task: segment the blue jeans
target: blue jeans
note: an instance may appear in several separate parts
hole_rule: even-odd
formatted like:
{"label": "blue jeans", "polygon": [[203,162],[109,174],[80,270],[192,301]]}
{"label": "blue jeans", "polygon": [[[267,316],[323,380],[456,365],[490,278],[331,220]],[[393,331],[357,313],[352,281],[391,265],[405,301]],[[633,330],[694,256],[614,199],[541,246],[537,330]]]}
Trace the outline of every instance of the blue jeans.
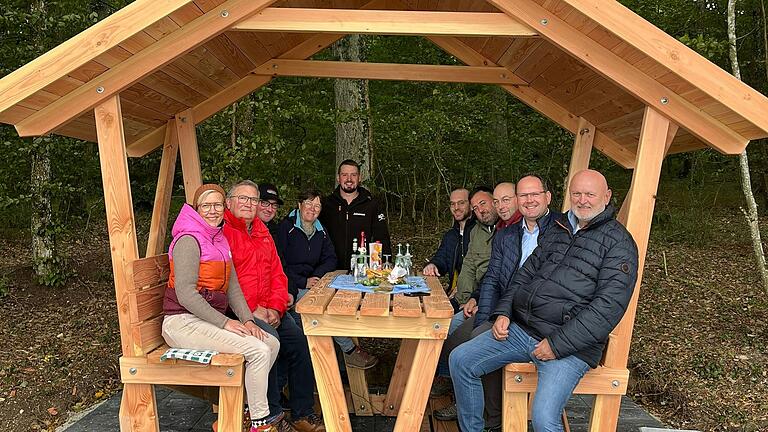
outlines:
{"label": "blue jeans", "polygon": [[[438,376],[449,377],[449,372],[448,355],[450,350],[446,349],[449,341],[447,340],[443,347],[438,363],[436,374]],[[461,325],[466,321],[463,310],[459,310],[451,319],[448,332],[448,337],[452,336]],[[469,339],[469,334],[467,331],[467,334],[462,336],[460,343],[463,343],[464,341]],[[471,331],[471,325],[468,330]]]}
{"label": "blue jeans", "polygon": [[282,388],[287,381],[290,394],[289,405],[292,411],[292,415],[295,419],[307,416],[314,413],[314,375],[307,341],[302,329],[295,321],[291,314],[287,313],[282,317],[280,327],[271,330],[276,332],[280,341],[280,350],[275,366],[270,370],[267,395],[271,416],[282,412],[282,408],[280,401]]}
{"label": "blue jeans", "polygon": [[483,416],[484,406],[483,388],[481,377],[513,362],[534,362],[537,368],[538,384],[532,410],[532,424],[535,432],[563,432],[561,414],[574,389],[589,367],[584,361],[574,356],[547,361],[540,361],[531,354],[538,341],[527,334],[516,324],[512,323],[509,328],[509,335],[505,341],[497,341],[489,330],[455,348],[449,358],[450,371],[453,382],[458,412],[458,419],[461,430],[465,432],[480,432],[484,426]]}

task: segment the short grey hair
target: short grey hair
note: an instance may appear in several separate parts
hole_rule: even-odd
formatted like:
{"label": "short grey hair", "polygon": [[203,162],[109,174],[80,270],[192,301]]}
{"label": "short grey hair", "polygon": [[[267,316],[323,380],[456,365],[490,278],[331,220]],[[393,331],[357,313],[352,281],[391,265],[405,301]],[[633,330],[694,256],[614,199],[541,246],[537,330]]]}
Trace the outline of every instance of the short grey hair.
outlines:
{"label": "short grey hair", "polygon": [[231,198],[233,195],[234,191],[238,188],[242,186],[248,186],[252,187],[256,189],[258,196],[259,190],[258,184],[250,180],[243,180],[235,184],[230,187],[227,194],[227,198]]}

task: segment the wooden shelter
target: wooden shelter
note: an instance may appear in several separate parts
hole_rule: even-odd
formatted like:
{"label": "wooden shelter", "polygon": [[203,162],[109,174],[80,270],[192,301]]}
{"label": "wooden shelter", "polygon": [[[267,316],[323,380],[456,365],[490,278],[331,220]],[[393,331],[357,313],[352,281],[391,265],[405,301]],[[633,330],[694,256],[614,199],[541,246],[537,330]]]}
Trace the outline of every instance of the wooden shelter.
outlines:
{"label": "wooden shelter", "polygon": [[[139,258],[126,157],[140,157],[162,146],[163,152],[147,254],[150,258],[163,252],[174,168],[179,153],[188,200],[202,178],[194,126],[278,76],[302,76],[488,83],[498,85],[576,136],[569,175],[588,166],[593,147],[633,173],[631,188],[620,215],[639,246],[642,271],[662,161],[666,154],[711,147],[725,154],[740,154],[750,140],[768,136],[768,99],[613,0],[138,0],[0,81],[0,122],[14,125],[21,136],[37,136],[52,133],[98,142],[124,358],[146,355],[145,330],[158,321],[136,322],[132,315],[133,265]],[[358,64],[306,60],[348,33],[424,36],[467,66]],[[158,430],[153,386],[132,382],[123,374],[125,385],[120,417],[123,430]],[[626,369],[639,289],[621,323],[614,331],[603,360],[606,366]],[[614,430],[618,418],[620,395],[597,395],[591,430]]]}

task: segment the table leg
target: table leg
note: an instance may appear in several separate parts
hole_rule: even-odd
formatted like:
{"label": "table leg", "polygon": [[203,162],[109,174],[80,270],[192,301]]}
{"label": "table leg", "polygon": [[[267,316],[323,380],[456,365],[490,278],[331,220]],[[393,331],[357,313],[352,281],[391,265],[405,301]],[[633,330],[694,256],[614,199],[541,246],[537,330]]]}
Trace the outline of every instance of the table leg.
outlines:
{"label": "table leg", "polygon": [[329,432],[351,432],[351,425],[344,391],[341,380],[340,373],[333,344],[332,338],[328,336],[308,336],[307,339],[311,357],[326,429]]}
{"label": "table leg", "polygon": [[395,425],[394,432],[410,432],[419,430],[434,377],[440,353],[444,340],[440,339],[420,339],[417,344],[412,367],[409,372],[402,400]]}
{"label": "table leg", "polygon": [[414,364],[414,358],[419,339],[402,339],[395,366],[392,375],[385,400],[383,413],[387,416],[396,416],[399,410],[406,384],[408,380],[412,365]]}

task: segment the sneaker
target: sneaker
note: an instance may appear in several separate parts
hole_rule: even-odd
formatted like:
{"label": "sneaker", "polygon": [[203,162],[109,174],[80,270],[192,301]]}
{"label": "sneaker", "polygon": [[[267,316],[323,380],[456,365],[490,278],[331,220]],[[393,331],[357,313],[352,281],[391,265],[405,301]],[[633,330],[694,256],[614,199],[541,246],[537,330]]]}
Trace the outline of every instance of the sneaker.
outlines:
{"label": "sneaker", "polygon": [[458,416],[457,407],[455,403],[433,412],[433,417],[438,420],[443,421],[450,421],[457,420]]}
{"label": "sneaker", "polygon": [[317,414],[313,413],[308,416],[303,417],[293,420],[293,426],[296,431],[301,432],[322,432],[326,431],[324,423],[320,417]]}
{"label": "sneaker", "polygon": [[284,413],[280,413],[258,421],[266,424],[255,426],[251,426],[249,432],[280,432],[276,426],[285,420]]}
{"label": "sneaker", "polygon": [[250,431],[248,432],[277,432],[277,430],[274,425],[269,425],[255,426],[251,426]]}
{"label": "sneaker", "polygon": [[359,369],[368,369],[374,367],[378,362],[378,358],[368,353],[364,350],[358,346],[352,353],[348,354],[344,354],[345,361],[347,366]]}
{"label": "sneaker", "polygon": [[430,397],[438,397],[443,396],[449,394],[453,392],[452,380],[448,377],[442,376],[437,376],[434,380],[430,392]]}

